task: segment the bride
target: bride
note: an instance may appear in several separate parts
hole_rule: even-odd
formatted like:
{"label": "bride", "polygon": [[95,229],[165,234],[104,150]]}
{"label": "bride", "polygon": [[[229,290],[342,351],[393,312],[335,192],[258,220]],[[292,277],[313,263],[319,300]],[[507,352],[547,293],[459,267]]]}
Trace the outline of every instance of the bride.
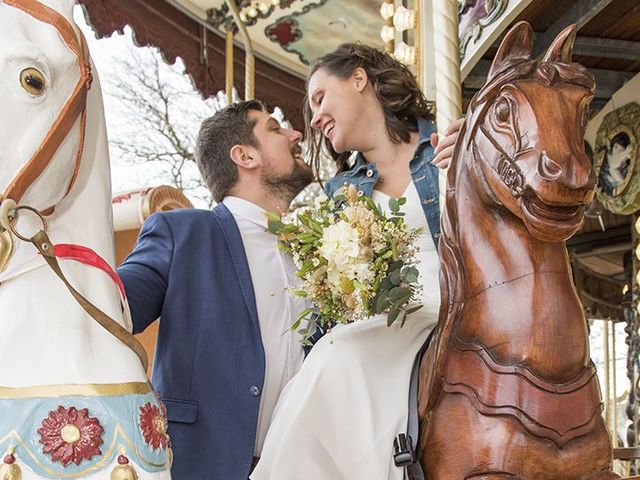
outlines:
{"label": "bride", "polygon": [[[453,123],[434,160],[435,126],[428,104],[409,70],[390,56],[366,45],[345,43],[335,51],[318,59],[312,68],[307,84],[306,122],[311,152],[317,170],[323,144],[336,162],[339,173],[326,184],[326,193],[332,197],[347,183],[353,184],[361,195],[371,196],[384,210],[390,198],[406,197],[405,220],[411,228],[422,228],[418,255],[423,308],[410,315],[402,328],[399,321],[387,328],[385,314],[347,325],[337,325],[315,345],[296,377],[291,380],[279,399],[258,465],[251,476],[251,480],[401,480],[405,472],[393,460],[393,439],[406,431],[410,375],[415,356],[437,322],[440,299],[437,245],[440,234],[440,214],[438,200],[438,167],[446,167],[461,122]],[[357,152],[354,162],[349,162],[353,152]]]}

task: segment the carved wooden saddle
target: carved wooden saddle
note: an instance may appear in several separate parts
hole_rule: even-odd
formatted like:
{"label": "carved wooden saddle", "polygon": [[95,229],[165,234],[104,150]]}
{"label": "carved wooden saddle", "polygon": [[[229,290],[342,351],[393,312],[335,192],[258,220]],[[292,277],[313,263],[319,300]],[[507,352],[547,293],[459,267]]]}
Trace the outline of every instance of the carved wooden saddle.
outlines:
{"label": "carved wooden saddle", "polygon": [[572,382],[561,384],[550,383],[536,376],[527,367],[514,365],[502,365],[495,361],[482,346],[454,340],[447,362],[446,374],[443,380],[443,391],[464,394],[483,415],[498,415],[511,417],[520,423],[522,427],[535,436],[549,439],[559,447],[591,430],[602,411],[602,406],[595,366],[591,362]]}

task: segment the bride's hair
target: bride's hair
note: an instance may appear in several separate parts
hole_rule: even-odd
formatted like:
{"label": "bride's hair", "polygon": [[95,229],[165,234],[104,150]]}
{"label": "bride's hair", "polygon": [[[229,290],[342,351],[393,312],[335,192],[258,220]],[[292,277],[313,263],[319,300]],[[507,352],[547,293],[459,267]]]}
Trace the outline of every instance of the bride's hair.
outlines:
{"label": "bride's hair", "polygon": [[[322,69],[342,79],[346,79],[358,68],[365,70],[384,113],[385,125],[391,139],[395,143],[405,143],[410,141],[410,132],[417,131],[418,118],[434,119],[432,104],[426,100],[418,85],[416,78],[407,67],[388,54],[367,45],[356,43],[346,43],[339,46],[336,50],[317,59],[311,67],[307,82],[316,71]],[[339,172],[350,169],[349,160],[353,152],[336,153],[330,143],[320,132],[310,127],[312,114],[308,98],[305,98],[304,105],[305,129],[309,147],[309,151],[315,170],[319,172],[319,164],[323,146],[336,163]]]}

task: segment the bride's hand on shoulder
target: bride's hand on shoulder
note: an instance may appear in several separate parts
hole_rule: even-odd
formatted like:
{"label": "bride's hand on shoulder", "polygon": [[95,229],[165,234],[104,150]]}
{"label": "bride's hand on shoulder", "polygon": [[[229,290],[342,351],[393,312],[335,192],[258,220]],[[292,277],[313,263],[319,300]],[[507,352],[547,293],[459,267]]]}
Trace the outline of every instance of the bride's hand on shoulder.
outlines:
{"label": "bride's hand on shoulder", "polygon": [[465,120],[464,118],[459,118],[451,123],[447,128],[441,142],[436,133],[431,134],[431,143],[434,147],[434,151],[435,155],[432,163],[441,169],[446,169],[450,164],[459,132],[463,125]]}

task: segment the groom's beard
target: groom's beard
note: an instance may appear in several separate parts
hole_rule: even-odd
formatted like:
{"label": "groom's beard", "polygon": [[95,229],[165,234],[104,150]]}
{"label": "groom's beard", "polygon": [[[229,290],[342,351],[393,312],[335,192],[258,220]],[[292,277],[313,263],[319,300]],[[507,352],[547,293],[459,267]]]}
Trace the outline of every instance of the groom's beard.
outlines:
{"label": "groom's beard", "polygon": [[292,170],[289,174],[277,175],[272,175],[266,172],[262,174],[261,180],[264,186],[270,191],[272,195],[287,201],[289,203],[306,187],[314,180],[313,171],[311,167],[305,164],[301,164],[296,161]]}

